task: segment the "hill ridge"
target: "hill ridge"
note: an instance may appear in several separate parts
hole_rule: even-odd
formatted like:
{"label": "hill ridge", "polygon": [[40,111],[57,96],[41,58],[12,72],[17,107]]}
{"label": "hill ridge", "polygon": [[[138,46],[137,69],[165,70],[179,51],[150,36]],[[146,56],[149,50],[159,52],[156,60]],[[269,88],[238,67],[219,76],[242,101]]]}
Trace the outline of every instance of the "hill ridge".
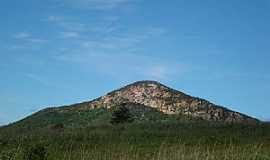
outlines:
{"label": "hill ridge", "polygon": [[102,107],[109,108],[116,105],[120,105],[123,103],[136,103],[155,108],[162,112],[166,114],[181,114],[188,115],[192,117],[199,118],[204,120],[215,121],[236,122],[255,123],[260,121],[256,119],[242,113],[234,111],[222,106],[214,104],[204,99],[198,97],[194,97],[182,92],[169,87],[157,81],[149,80],[145,80],[141,81],[137,81],[115,90],[110,92],[105,95],[88,102],[83,102],[72,106],[78,109],[85,110]]}
{"label": "hill ridge", "polygon": [[212,103],[202,98],[194,97],[174,89],[155,81],[137,81],[115,90],[93,100],[79,103],[71,105],[67,105],[58,107],[52,107],[46,108],[27,117],[12,124],[13,125],[27,127],[27,124],[32,123],[36,123],[40,128],[42,124],[48,124],[52,125],[57,122],[62,122],[74,124],[83,123],[89,124],[93,119],[92,115],[96,116],[95,112],[99,113],[99,110],[106,115],[103,108],[109,111],[111,107],[118,106],[127,106],[130,110],[130,107],[135,106],[135,108],[144,108],[141,106],[145,106],[145,110],[149,110],[150,107],[161,113],[169,115],[181,115],[196,119],[200,119],[209,121],[246,123],[251,124],[256,124],[260,122],[258,119],[249,116]]}

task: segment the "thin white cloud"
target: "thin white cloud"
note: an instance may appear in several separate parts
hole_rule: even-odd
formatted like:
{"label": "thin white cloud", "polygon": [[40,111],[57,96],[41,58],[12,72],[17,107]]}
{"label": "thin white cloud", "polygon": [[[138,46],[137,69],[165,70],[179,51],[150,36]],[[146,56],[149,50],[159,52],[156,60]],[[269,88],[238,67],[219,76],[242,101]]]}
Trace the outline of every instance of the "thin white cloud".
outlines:
{"label": "thin white cloud", "polygon": [[164,36],[167,32],[165,29],[150,27],[151,28],[147,28],[135,33],[126,33],[115,36],[107,37],[103,39],[99,40],[82,41],[81,44],[80,42],[82,48],[101,51],[110,49],[110,51],[115,50],[135,51],[135,50],[139,48],[140,44],[141,44],[147,41],[147,40],[156,38],[160,36]]}
{"label": "thin white cloud", "polygon": [[141,48],[145,47],[148,41],[164,36],[168,33],[165,29],[157,27],[147,27],[143,29],[137,29],[137,31],[130,31],[116,35],[108,37],[101,37],[96,39],[90,40],[77,40],[78,46],[69,49],[68,52],[62,53],[55,57],[59,61],[80,65],[84,68],[90,68],[95,70],[101,73],[106,74],[117,77],[122,73],[127,73],[133,76],[146,77],[156,79],[163,79],[182,72],[183,68],[176,62],[167,62],[163,60],[157,59],[153,57],[144,56],[140,54],[137,54]]}
{"label": "thin white cloud", "polygon": [[25,32],[19,32],[21,33],[17,33],[14,37],[17,39],[25,39],[31,37],[31,35],[29,33]]}
{"label": "thin white cloud", "polygon": [[78,32],[62,32],[61,35],[62,38],[68,38],[66,39],[73,38],[79,38],[80,36]]}
{"label": "thin white cloud", "polygon": [[75,0],[65,0],[65,3],[73,7],[80,8],[94,9],[101,10],[105,10],[117,8],[126,4],[127,4],[133,0]]}
{"label": "thin white cloud", "polygon": [[40,38],[35,37],[29,33],[27,32],[21,32],[14,35],[14,37],[15,39],[27,42],[34,43],[44,43],[48,42],[48,40]]}
{"label": "thin white cloud", "polygon": [[91,33],[89,32],[96,33],[108,33],[112,32],[116,30],[118,26],[117,22],[119,18],[118,16],[106,16],[102,17],[98,20],[95,20],[91,21],[91,19],[85,23],[84,23],[81,21],[75,20],[76,18],[75,19],[71,17],[58,16],[54,15],[50,15],[44,20],[52,24],[53,25],[58,27],[62,29],[62,32],[67,32],[86,33]]}
{"label": "thin white cloud", "polygon": [[102,20],[112,22],[117,22],[119,20],[119,16],[111,15],[107,16],[106,16],[102,18]]}
{"label": "thin white cloud", "polygon": [[156,79],[163,79],[167,77],[168,76],[169,76],[170,71],[174,69],[167,67],[169,66],[163,65],[154,65],[156,66],[152,66],[146,69],[146,71],[145,69],[143,73],[147,76],[154,77]]}
{"label": "thin white cloud", "polygon": [[87,31],[89,26],[85,26],[87,25],[80,22],[77,22],[73,20],[70,20],[70,17],[59,16],[53,15],[48,16],[45,20],[53,25],[57,26],[64,30],[62,33],[65,32],[82,32]]}
{"label": "thin white cloud", "polygon": [[51,22],[57,22],[62,21],[62,18],[58,16],[52,15],[48,16],[46,19],[46,21]]}
{"label": "thin white cloud", "polygon": [[48,41],[49,40],[38,38],[31,38],[27,39],[29,42],[36,43],[47,43]]}
{"label": "thin white cloud", "polygon": [[[84,23],[74,21],[74,18],[68,17],[54,16],[52,15],[47,18],[47,22],[52,22],[53,25],[58,25],[63,30],[60,34],[62,38],[70,38],[74,39],[72,47],[66,48],[63,53],[60,49],[58,55],[54,57],[56,60],[61,62],[75,64],[82,67],[87,70],[90,69],[105,75],[110,75],[116,77],[123,73],[127,73],[131,76],[146,77],[156,79],[164,79],[176,75],[183,70],[182,66],[178,65],[178,62],[169,62],[151,57],[144,56],[136,53],[140,53],[140,50],[144,48],[148,41],[152,41],[158,38],[165,36],[169,32],[164,28],[149,26],[151,27],[140,27],[128,28],[127,30],[119,32],[113,32],[118,29],[117,22],[119,20],[119,16],[111,16],[101,17],[101,20],[90,24],[82,24]],[[128,2],[128,0],[120,1],[91,0],[89,1],[82,1],[91,5],[114,5],[121,3]],[[109,33],[111,32],[115,33],[110,36],[104,36],[104,33]],[[84,36],[88,34],[95,36]]]}
{"label": "thin white cloud", "polygon": [[145,56],[137,54],[127,53],[114,53],[110,54],[104,53],[99,52],[99,53],[92,51],[81,51],[75,52],[68,54],[64,54],[54,57],[59,61],[67,63],[79,65],[80,66],[87,71],[88,70],[94,70],[100,74],[102,74],[116,78],[124,76],[125,77],[131,77],[149,79],[154,79],[159,80],[168,79],[173,77],[182,75],[184,69],[185,69],[183,65],[177,64],[180,62],[171,61],[169,60],[167,61],[155,58],[156,57]]}

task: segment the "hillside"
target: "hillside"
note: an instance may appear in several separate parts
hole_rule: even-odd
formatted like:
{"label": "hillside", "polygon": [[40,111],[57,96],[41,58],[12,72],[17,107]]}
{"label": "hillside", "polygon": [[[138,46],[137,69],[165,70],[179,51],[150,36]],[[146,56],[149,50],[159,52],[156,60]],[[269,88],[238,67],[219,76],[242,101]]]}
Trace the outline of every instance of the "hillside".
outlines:
{"label": "hillside", "polygon": [[[163,117],[172,115],[193,118],[191,119],[201,120],[230,123],[232,122],[254,124],[260,122],[256,119],[248,116],[228,109],[224,107],[216,105],[204,99],[193,97],[181,92],[168,87],[155,81],[139,81],[134,83],[133,83],[91,101],[67,106],[47,108],[36,113],[11,125],[14,128],[20,128],[29,129],[54,127],[60,124],[70,127],[80,127],[87,126],[94,123],[109,121],[110,117],[110,108],[117,106],[127,106],[131,111],[140,106],[140,112],[136,113],[138,118],[138,114],[144,115],[144,112],[157,113],[161,119]],[[146,116],[145,119],[149,119]],[[160,119],[157,116],[156,119]],[[4,127],[8,128],[9,126]]]}

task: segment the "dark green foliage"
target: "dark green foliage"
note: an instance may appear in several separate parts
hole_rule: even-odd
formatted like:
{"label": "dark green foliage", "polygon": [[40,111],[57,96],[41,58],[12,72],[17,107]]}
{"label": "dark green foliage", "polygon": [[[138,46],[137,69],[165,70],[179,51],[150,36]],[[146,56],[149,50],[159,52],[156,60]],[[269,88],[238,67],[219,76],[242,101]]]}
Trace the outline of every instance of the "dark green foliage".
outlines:
{"label": "dark green foliage", "polygon": [[23,153],[23,160],[47,160],[47,150],[43,144],[37,144],[26,148]]}
{"label": "dark green foliage", "polygon": [[15,159],[15,155],[16,151],[15,149],[9,149],[11,150],[7,150],[0,152],[0,160],[11,160]]}
{"label": "dark green foliage", "polygon": [[63,130],[64,130],[64,124],[62,123],[59,123],[52,125],[51,129],[60,131]]}
{"label": "dark green foliage", "polygon": [[132,116],[132,115],[127,107],[123,106],[114,106],[116,107],[112,107],[112,114],[111,121],[109,121],[113,124],[125,123],[129,123],[133,121],[134,120]]}
{"label": "dark green foliage", "polygon": [[154,108],[148,107],[144,105],[132,103],[126,103],[121,105],[125,106],[128,109],[133,118],[136,122],[145,121],[149,121],[153,122],[157,121],[161,121],[167,118],[168,116],[165,114],[161,112]]}

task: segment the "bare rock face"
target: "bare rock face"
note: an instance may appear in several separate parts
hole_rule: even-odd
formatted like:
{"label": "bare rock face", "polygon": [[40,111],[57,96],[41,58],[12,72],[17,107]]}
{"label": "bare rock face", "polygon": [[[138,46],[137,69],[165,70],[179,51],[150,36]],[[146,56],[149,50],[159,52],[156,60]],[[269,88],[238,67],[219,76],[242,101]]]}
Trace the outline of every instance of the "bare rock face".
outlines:
{"label": "bare rock face", "polygon": [[170,88],[155,81],[139,81],[124,87],[118,90],[111,92],[106,95],[92,101],[83,103],[77,106],[82,110],[92,108],[105,107],[109,108],[113,106],[125,103],[133,103],[140,104],[154,108],[166,114],[179,114],[188,115],[192,117],[212,121],[236,122],[253,123],[257,123],[258,120],[243,114],[236,112],[230,110],[220,106],[211,103],[203,99],[197,98],[187,95],[183,93]]}

